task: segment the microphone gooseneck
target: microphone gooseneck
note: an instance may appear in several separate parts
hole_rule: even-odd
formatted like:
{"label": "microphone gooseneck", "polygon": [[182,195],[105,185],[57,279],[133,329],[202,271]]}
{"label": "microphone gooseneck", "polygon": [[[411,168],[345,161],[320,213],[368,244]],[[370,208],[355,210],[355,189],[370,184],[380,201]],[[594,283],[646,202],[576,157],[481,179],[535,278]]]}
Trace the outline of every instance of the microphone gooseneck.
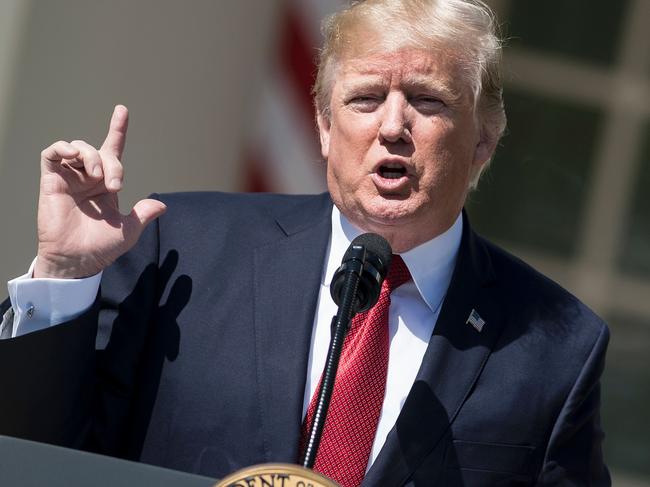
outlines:
{"label": "microphone gooseneck", "polygon": [[343,343],[353,317],[358,313],[370,309],[378,300],[383,281],[387,274],[392,256],[392,250],[389,243],[382,237],[376,234],[367,233],[359,236],[352,241],[343,258],[341,265],[334,275],[330,287],[332,298],[338,306],[338,310],[332,321],[332,335],[322,379],[313,421],[301,463],[305,468],[313,468],[333,390]]}

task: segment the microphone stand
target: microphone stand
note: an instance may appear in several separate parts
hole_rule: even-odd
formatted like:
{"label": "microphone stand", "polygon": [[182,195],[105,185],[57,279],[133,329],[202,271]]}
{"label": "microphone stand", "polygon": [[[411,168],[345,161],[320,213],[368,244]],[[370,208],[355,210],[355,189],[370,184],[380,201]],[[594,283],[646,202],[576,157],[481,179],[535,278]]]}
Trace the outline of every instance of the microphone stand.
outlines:
{"label": "microphone stand", "polygon": [[349,328],[351,320],[358,310],[357,295],[357,290],[365,262],[366,252],[364,247],[360,246],[352,249],[352,259],[346,263],[345,278],[341,294],[341,301],[336,315],[332,321],[332,335],[322,379],[316,408],[310,433],[301,463],[303,467],[312,469],[314,465],[334,387],[335,380],[344,340]]}

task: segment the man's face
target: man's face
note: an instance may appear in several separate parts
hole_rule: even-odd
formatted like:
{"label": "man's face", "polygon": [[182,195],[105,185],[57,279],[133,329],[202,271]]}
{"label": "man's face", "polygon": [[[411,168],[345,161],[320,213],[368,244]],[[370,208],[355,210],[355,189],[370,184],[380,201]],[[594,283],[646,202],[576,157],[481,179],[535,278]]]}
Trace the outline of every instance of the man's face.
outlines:
{"label": "man's face", "polygon": [[364,231],[376,232],[387,238],[396,252],[406,251],[438,235],[451,226],[463,206],[471,179],[491,155],[494,146],[481,139],[471,87],[462,79],[459,66],[449,57],[419,49],[405,48],[396,52],[358,56],[342,61],[336,69],[332,89],[329,118],[319,115],[319,123],[322,153],[327,162],[327,181],[332,198],[343,214]]}

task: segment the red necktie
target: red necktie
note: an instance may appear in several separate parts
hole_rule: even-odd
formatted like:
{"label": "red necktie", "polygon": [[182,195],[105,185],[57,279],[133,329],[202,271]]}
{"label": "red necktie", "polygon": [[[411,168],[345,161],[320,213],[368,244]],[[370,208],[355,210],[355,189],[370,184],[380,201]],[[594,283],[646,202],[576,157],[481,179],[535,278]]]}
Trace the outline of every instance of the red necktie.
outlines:
{"label": "red necktie", "polygon": [[[411,279],[410,273],[400,256],[393,254],[388,274],[383,283],[378,301],[373,308],[354,317],[343,347],[333,393],[318,451],[314,469],[338,482],[343,487],[358,487],[364,477],[375,435],[385,394],[389,352],[388,313],[390,302],[390,292]],[[310,403],[301,433],[301,451],[303,451],[312,425],[320,388],[320,383]]]}

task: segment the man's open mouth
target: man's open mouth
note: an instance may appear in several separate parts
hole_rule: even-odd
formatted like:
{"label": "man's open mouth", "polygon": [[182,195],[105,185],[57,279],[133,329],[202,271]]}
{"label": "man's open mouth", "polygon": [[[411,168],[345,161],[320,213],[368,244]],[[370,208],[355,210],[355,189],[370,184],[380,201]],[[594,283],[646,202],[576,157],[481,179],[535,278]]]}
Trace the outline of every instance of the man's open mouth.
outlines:
{"label": "man's open mouth", "polygon": [[379,175],[383,178],[390,179],[398,179],[406,175],[407,172],[405,167],[400,164],[396,163],[388,163],[380,166],[378,170]]}

